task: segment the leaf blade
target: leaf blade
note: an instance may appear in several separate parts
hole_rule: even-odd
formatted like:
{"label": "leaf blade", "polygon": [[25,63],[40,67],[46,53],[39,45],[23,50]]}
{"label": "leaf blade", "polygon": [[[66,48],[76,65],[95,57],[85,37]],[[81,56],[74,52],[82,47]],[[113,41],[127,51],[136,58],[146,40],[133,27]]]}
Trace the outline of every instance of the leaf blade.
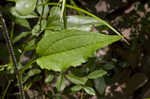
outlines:
{"label": "leaf blade", "polygon": [[55,32],[50,31],[46,31],[44,36],[43,38],[38,44],[36,51],[41,57],[37,59],[37,63],[39,64],[41,68],[50,69],[48,70],[60,71],[58,72],[64,71],[70,67],[71,66],[77,66],[87,61],[88,57],[92,56],[94,52],[98,49],[103,47],[116,41],[122,38],[119,36],[113,36],[101,34],[94,32],[89,32],[74,30],[65,30],[63,31],[58,31],[60,32],[55,31]]}
{"label": "leaf blade", "polygon": [[107,72],[101,69],[102,70],[96,70],[88,75],[88,78],[91,79],[95,79],[103,76],[107,74]]}

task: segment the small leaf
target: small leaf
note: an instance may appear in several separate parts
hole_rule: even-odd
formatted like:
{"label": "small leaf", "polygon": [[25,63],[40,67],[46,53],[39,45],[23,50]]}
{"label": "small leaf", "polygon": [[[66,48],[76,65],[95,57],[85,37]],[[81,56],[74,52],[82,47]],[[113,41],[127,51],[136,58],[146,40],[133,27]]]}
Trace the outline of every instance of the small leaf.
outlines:
{"label": "small leaf", "polygon": [[17,18],[15,20],[16,24],[18,24],[25,27],[29,29],[31,29],[29,22],[25,19]]}
{"label": "small leaf", "polygon": [[42,39],[38,44],[36,51],[41,57],[37,59],[37,63],[40,67],[45,69],[57,71],[62,72],[66,71],[70,66],[74,66],[75,67],[87,61],[87,59],[93,55],[95,51],[116,41],[122,38],[121,37],[121,36],[110,35],[106,35],[94,32],[88,32],[76,30],[71,30],[55,31],[51,31],[47,30],[45,33],[44,37]]}
{"label": "small leaf", "polygon": [[33,12],[35,8],[37,0],[17,0],[16,3],[16,4],[15,8],[18,13],[23,16],[27,15]]}
{"label": "small leaf", "polygon": [[[72,29],[75,30],[90,31],[92,30],[93,26],[98,26],[102,24],[98,21],[92,18],[93,17],[85,16],[74,15],[72,16],[67,16],[67,29],[72,30]],[[59,14],[55,14],[57,15],[51,15],[54,17],[49,17],[50,22],[49,20],[48,23],[48,25],[46,29],[58,29],[58,30],[63,28],[63,22],[60,21],[60,17]]]}
{"label": "small leaf", "polygon": [[37,24],[35,25],[34,26],[32,30],[32,35],[39,36],[42,31],[44,31],[44,30],[46,27],[47,23],[46,19],[41,19],[43,20],[38,20]]}
{"label": "small leaf", "polygon": [[106,73],[107,75],[107,72],[103,70],[97,70],[93,72],[88,75],[89,80],[90,79],[94,79],[104,76]]}
{"label": "small leaf", "polygon": [[38,0],[38,5],[39,5],[41,6],[37,6],[37,12],[44,17],[48,17],[47,16],[49,12],[49,8],[48,5],[43,5],[43,6],[39,4],[44,3],[46,3],[45,0],[42,0],[45,2],[43,2],[40,0]]}
{"label": "small leaf", "polygon": [[67,79],[69,79],[72,83],[76,84],[80,84],[85,85],[85,84],[87,81],[88,80],[87,77],[79,77],[72,74],[68,74],[67,76],[66,74]]}
{"label": "small leaf", "polygon": [[72,16],[68,16],[67,19],[68,25],[73,25],[71,26],[76,25],[93,25],[97,26],[98,25],[102,25],[102,23],[101,23],[97,20],[92,17],[87,16],[73,15]]}
{"label": "small leaf", "polygon": [[27,15],[21,15],[17,12],[16,11],[16,10],[13,6],[10,11],[12,15],[16,16],[16,17],[25,19],[26,18],[37,18],[38,17],[36,13],[34,13],[34,12]]}
{"label": "small leaf", "polygon": [[74,91],[78,91],[82,89],[82,86],[80,85],[76,85],[72,87],[71,90]]}
{"label": "small leaf", "polygon": [[57,30],[61,30],[63,27],[63,23],[60,19],[60,15],[61,11],[60,7],[52,7],[50,11],[50,14],[48,18],[48,23],[46,29]]}
{"label": "small leaf", "polygon": [[65,80],[63,75],[61,75],[57,78],[56,87],[59,92],[64,90],[64,89],[66,86]]}
{"label": "small leaf", "polygon": [[105,91],[105,87],[106,87],[104,78],[102,77],[99,78],[94,80],[94,85],[99,94],[101,94],[102,95]]}
{"label": "small leaf", "polygon": [[24,51],[28,51],[36,49],[36,41],[37,40],[33,39],[32,40],[27,42],[27,44],[25,44]]}
{"label": "small leaf", "polygon": [[25,82],[31,77],[40,73],[42,71],[38,69],[32,69],[28,72],[27,72],[26,76],[23,78],[23,82]]}
{"label": "small leaf", "polygon": [[94,89],[90,87],[84,86],[83,88],[87,94],[88,93],[90,95],[95,95],[95,93]]}
{"label": "small leaf", "polygon": [[112,63],[108,63],[103,66],[104,70],[110,70],[114,68],[114,65]]}
{"label": "small leaf", "polygon": [[13,43],[15,43],[21,39],[29,35],[30,34],[32,33],[29,32],[23,32],[21,33],[13,39]]}
{"label": "small leaf", "polygon": [[54,75],[52,74],[50,74],[46,77],[45,82],[45,83],[49,83],[50,82],[54,79]]}

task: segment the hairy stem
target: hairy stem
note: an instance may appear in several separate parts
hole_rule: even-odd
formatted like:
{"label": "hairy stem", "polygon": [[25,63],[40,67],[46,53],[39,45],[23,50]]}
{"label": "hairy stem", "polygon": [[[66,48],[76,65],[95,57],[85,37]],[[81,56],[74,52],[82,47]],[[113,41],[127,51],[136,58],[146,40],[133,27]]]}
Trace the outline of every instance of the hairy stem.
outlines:
{"label": "hairy stem", "polygon": [[21,75],[18,70],[17,66],[18,66],[14,51],[12,43],[10,39],[9,35],[5,21],[5,19],[3,17],[1,11],[0,13],[0,19],[2,26],[3,31],[3,35],[7,44],[8,50],[13,62],[13,64],[15,68],[15,74],[19,85],[20,99],[25,99],[24,91],[23,88],[22,79],[20,79]]}

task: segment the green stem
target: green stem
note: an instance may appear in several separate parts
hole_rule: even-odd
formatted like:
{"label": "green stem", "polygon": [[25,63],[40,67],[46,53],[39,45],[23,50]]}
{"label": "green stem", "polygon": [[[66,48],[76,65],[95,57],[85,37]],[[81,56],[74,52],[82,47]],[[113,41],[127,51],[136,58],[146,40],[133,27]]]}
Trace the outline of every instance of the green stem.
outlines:
{"label": "green stem", "polygon": [[82,89],[81,95],[80,99],[83,99],[84,94],[84,90]]}
{"label": "green stem", "polygon": [[2,99],[5,99],[6,94],[11,83],[11,81],[8,81],[8,83],[4,91],[3,90]]}

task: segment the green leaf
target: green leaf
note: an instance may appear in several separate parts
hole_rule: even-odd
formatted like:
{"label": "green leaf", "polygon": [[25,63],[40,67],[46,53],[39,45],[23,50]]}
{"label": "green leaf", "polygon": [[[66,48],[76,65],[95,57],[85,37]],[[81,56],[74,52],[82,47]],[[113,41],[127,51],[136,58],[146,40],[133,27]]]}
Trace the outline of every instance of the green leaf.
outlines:
{"label": "green leaf", "polygon": [[15,43],[21,39],[29,35],[30,34],[32,33],[29,32],[23,32],[21,33],[13,39],[13,43]]}
{"label": "green leaf", "polygon": [[[48,5],[44,5],[42,6],[37,6],[37,12],[44,17],[48,17],[47,16],[49,12],[49,8]],[[38,0],[38,4],[37,2],[38,5],[42,3],[45,3],[45,0],[41,1],[42,0]]]}
{"label": "green leaf", "polygon": [[80,85],[76,85],[72,87],[71,90],[74,91],[78,91],[82,89],[82,86]]}
{"label": "green leaf", "polygon": [[38,44],[36,51],[41,57],[37,59],[37,65],[38,63],[40,67],[45,69],[57,71],[61,72],[67,70],[70,66],[74,66],[75,67],[87,61],[88,57],[92,56],[94,52],[98,49],[108,45],[122,38],[119,36],[110,35],[106,35],[94,32],[88,32],[75,30],[71,30],[55,31],[54,32],[50,31],[47,30],[45,33],[43,38],[42,39]]}
{"label": "green leaf", "polygon": [[94,25],[95,26],[102,25],[100,22],[91,17],[87,16],[84,16],[75,15],[71,16],[68,16],[67,19],[67,29],[84,30],[82,31],[91,31]]}
{"label": "green leaf", "polygon": [[31,77],[40,73],[41,73],[41,70],[37,69],[32,69],[28,72],[27,72],[26,76],[23,78],[23,82],[25,82]]}
{"label": "green leaf", "polygon": [[25,44],[24,49],[24,51],[28,51],[36,49],[36,39],[32,39],[32,40],[27,42],[27,44]]}
{"label": "green leaf", "polygon": [[36,6],[36,4],[37,0],[17,0],[16,3],[16,4],[15,8],[18,13],[23,16],[27,15],[33,12]]}
{"label": "green leaf", "polygon": [[106,73],[107,75],[107,72],[103,70],[95,70],[95,71],[89,74],[88,77],[90,79],[94,79],[104,76]]}
{"label": "green leaf", "polygon": [[112,63],[108,63],[104,65],[103,66],[104,70],[110,70],[114,68],[115,67]]}
{"label": "green leaf", "polygon": [[18,24],[25,27],[29,29],[31,29],[29,22],[25,19],[17,18],[15,20],[16,24]]}
{"label": "green leaf", "polygon": [[75,15],[71,15],[73,16],[68,16],[67,19],[68,24],[71,25],[97,25],[95,26],[100,25],[104,25],[97,20],[92,17],[87,16]]}
{"label": "green leaf", "polygon": [[69,79],[72,83],[76,84],[80,84],[85,85],[85,84],[87,81],[88,80],[87,77],[79,77],[72,74],[68,74],[67,76],[66,74],[67,79]]}
{"label": "green leaf", "polygon": [[34,12],[27,15],[20,15],[13,6],[10,10],[10,11],[13,16],[17,16],[16,17],[25,19],[26,18],[37,18],[38,17],[36,13],[34,13]]}
{"label": "green leaf", "polygon": [[[97,26],[102,25],[100,22],[92,18],[93,17],[85,16],[74,15],[72,16],[67,16],[67,29],[73,30],[71,29],[76,30],[91,31],[93,27],[93,26]],[[60,21],[60,16],[59,18],[57,13],[57,17],[48,17],[50,18],[48,22],[49,23],[47,27],[47,29],[54,29],[52,28],[56,29],[56,26],[58,30],[63,28],[63,22]]]}
{"label": "green leaf", "polygon": [[66,85],[64,77],[64,75],[61,75],[57,78],[56,87],[59,92],[64,90],[64,89]]}
{"label": "green leaf", "polygon": [[42,20],[39,19],[36,25],[35,24],[32,30],[32,35],[37,36],[37,38],[40,34],[45,28],[47,24],[47,23],[46,19],[42,19]]}
{"label": "green leaf", "polygon": [[45,83],[49,83],[50,82],[54,79],[54,75],[50,73],[46,78],[45,81]]}
{"label": "green leaf", "polygon": [[60,7],[54,6],[56,7],[52,7],[50,10],[50,14],[48,18],[48,24],[46,28],[47,29],[57,30],[61,30],[63,27],[63,23],[60,19],[60,15],[61,11]]}
{"label": "green leaf", "polygon": [[102,94],[100,95],[104,94],[106,86],[105,81],[103,77],[101,77],[99,78],[94,80],[94,86],[99,94]]}
{"label": "green leaf", "polygon": [[83,88],[85,91],[86,92],[90,95],[95,95],[95,93],[94,89],[90,87],[84,86]]}

